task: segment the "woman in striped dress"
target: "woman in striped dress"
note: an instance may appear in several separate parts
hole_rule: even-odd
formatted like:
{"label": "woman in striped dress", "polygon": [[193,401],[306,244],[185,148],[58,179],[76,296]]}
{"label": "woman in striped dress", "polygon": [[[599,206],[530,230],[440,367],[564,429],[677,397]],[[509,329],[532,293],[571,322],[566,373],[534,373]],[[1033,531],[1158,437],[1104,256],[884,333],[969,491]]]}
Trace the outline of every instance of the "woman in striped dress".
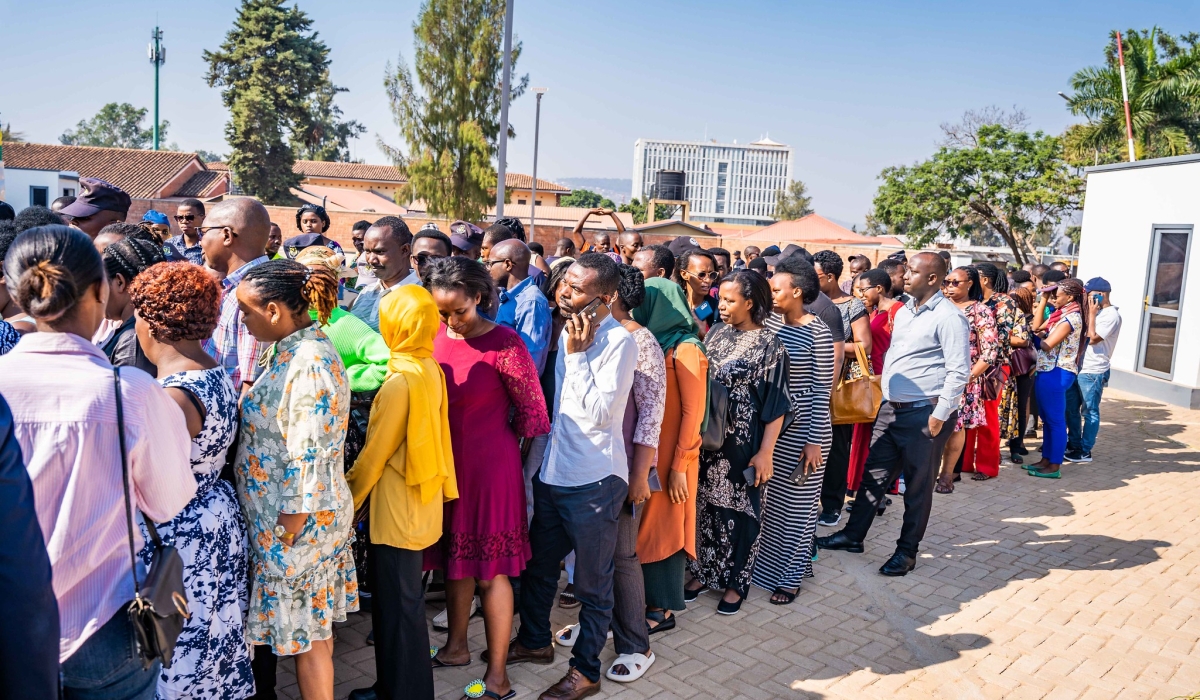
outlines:
{"label": "woman in striped dress", "polygon": [[[791,267],[780,265],[771,280],[774,312],[766,322],[788,353],[790,372],[788,379],[793,420],[786,422],[774,450],[775,473],[766,485],[758,557],[751,583],[772,592],[770,603],[784,606],[793,602],[804,578],[813,576],[811,555],[819,508],[819,497],[824,470],[832,439],[829,402],[834,370],[833,338],[827,326],[805,308],[805,303],[816,300],[819,288],[815,271],[808,265]],[[799,486],[789,477],[798,465],[803,465],[807,474]]]}

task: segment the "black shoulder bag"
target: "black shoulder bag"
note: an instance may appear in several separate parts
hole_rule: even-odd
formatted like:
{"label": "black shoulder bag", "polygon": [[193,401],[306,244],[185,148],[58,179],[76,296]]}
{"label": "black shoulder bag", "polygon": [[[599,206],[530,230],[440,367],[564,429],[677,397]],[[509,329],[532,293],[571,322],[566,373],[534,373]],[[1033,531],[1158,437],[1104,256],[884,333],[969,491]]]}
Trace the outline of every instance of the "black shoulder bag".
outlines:
{"label": "black shoulder bag", "polygon": [[139,588],[133,524],[133,509],[130,495],[122,395],[119,371],[115,366],[113,370],[124,496],[135,596],[128,609],[129,616],[136,635],[139,654],[144,668],[148,668],[158,659],[164,668],[171,668],[174,649],[185,622],[191,617],[183,579],[183,560],[175,547],[164,545],[150,519],[143,518],[155,549],[144,585]]}

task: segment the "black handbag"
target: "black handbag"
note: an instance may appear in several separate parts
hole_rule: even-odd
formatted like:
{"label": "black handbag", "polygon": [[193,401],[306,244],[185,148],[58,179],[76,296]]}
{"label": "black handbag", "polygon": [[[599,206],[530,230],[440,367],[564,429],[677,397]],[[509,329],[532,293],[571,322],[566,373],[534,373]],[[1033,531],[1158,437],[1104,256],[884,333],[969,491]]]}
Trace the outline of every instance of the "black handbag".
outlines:
{"label": "black handbag", "polygon": [[990,365],[981,377],[982,398],[987,401],[994,401],[1001,398],[1004,387],[1007,382],[1007,378],[1003,370],[1003,365]]}
{"label": "black handbag", "polygon": [[139,588],[133,524],[133,509],[130,495],[122,395],[119,370],[113,367],[119,444],[121,456],[122,477],[135,595],[127,610],[135,633],[138,650],[144,670],[148,668],[158,659],[166,669],[171,667],[174,648],[184,625],[190,614],[183,577],[184,562],[175,547],[164,545],[153,523],[143,515],[143,519],[155,549],[145,582]]}
{"label": "black handbag", "polygon": [[702,440],[701,449],[711,451],[719,450],[723,446],[727,432],[730,396],[727,388],[710,374],[708,381],[708,413],[702,432]]}

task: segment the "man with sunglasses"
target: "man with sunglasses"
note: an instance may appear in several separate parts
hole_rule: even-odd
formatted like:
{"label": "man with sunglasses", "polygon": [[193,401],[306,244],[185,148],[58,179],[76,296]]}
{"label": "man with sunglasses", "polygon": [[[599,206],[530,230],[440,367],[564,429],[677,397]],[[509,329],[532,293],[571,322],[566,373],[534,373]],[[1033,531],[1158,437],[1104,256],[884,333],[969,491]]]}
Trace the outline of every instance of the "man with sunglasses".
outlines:
{"label": "man with sunglasses", "polygon": [[189,262],[203,266],[204,262],[203,250],[200,244],[201,235],[199,228],[205,217],[205,206],[197,199],[185,199],[179,203],[174,219],[181,233],[168,239],[166,243],[180,253]]}
{"label": "man with sunglasses", "polygon": [[488,260],[483,261],[498,289],[498,305],[495,321],[518,332],[536,364],[539,376],[543,371],[548,353],[551,333],[551,314],[548,301],[530,274],[531,252],[524,242],[511,238],[490,248]]}

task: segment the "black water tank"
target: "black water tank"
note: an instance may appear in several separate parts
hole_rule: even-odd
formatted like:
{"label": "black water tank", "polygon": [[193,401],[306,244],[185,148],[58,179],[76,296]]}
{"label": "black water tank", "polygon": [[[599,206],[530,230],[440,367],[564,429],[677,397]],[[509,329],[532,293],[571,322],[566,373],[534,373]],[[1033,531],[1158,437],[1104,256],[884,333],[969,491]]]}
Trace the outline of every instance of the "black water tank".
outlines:
{"label": "black water tank", "polygon": [[658,199],[669,200],[683,200],[686,198],[685,193],[685,185],[686,183],[685,172],[680,170],[660,170],[658,174],[656,191]]}

